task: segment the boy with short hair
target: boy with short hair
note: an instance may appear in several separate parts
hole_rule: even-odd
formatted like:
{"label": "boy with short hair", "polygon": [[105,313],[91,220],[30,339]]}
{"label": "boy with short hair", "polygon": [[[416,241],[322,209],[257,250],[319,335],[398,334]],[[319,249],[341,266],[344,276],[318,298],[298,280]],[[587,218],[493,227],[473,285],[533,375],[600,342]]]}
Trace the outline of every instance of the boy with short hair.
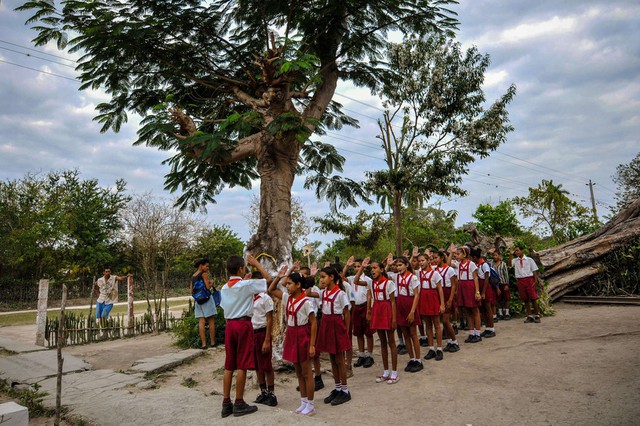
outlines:
{"label": "boy with short hair", "polygon": [[[225,371],[223,383],[223,401],[221,414],[223,418],[232,414],[236,417],[257,412],[257,406],[250,406],[243,399],[246,380],[246,371],[255,368],[254,355],[254,339],[252,321],[254,296],[267,291],[267,281],[271,278],[261,265],[251,254],[247,254],[247,263],[255,268],[266,278],[258,279],[250,279],[250,274],[245,279],[241,278],[245,273],[245,262],[241,256],[231,256],[227,261],[227,271],[230,276],[229,280],[221,289],[221,301],[220,305],[223,309],[226,321],[225,340]],[[237,370],[235,403],[231,402],[230,395],[234,371]]]}
{"label": "boy with short hair", "polygon": [[[270,406],[277,406],[277,399],[275,394],[274,381],[274,373],[272,363],[272,336],[273,314],[274,305],[272,299],[265,291],[254,296],[252,323],[254,335],[254,344],[255,366],[257,379],[261,392],[254,402]],[[252,275],[252,279],[258,279],[263,277],[261,273],[256,271]]]}
{"label": "boy with short hair", "polygon": [[[536,283],[539,281],[538,270],[538,266],[532,258],[525,256],[522,245],[516,245],[514,250],[510,252],[510,265],[515,268],[515,276],[517,280],[518,290],[521,299],[524,303],[527,314],[526,323],[541,323],[540,319],[538,301],[538,295],[535,288]],[[535,318],[531,314],[531,310],[530,303],[534,306]],[[512,258],[515,252],[516,258]]]}

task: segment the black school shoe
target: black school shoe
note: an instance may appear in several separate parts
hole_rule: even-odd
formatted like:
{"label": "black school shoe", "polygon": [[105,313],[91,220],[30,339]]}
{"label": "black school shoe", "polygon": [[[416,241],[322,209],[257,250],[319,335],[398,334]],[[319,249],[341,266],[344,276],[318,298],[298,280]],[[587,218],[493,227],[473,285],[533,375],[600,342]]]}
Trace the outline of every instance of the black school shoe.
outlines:
{"label": "black school shoe", "polygon": [[278,404],[277,398],[274,393],[270,392],[269,392],[264,399],[262,403],[262,404],[273,407],[277,406]]}
{"label": "black school shoe", "polygon": [[470,339],[469,343],[478,343],[482,341],[482,337],[479,335],[473,335],[472,337],[471,335],[471,341]]}
{"label": "black school shoe", "polygon": [[258,407],[253,405],[249,405],[245,402],[242,403],[233,405],[233,416],[236,417],[242,416],[256,412],[258,409]]}
{"label": "black school shoe", "polygon": [[342,391],[335,389],[333,389],[330,394],[326,397],[324,399],[324,403],[327,404],[331,403]]}
{"label": "black school shoe", "polygon": [[350,392],[339,391],[339,395],[338,395],[331,401],[331,405],[334,406],[342,404],[351,400],[351,396]]}
{"label": "black school shoe", "polygon": [[267,392],[261,392],[254,401],[254,403],[264,403],[265,399],[267,396],[268,395]]}
{"label": "black school shoe", "polygon": [[404,369],[405,372],[410,372],[413,368],[414,361],[412,360],[410,360]]}
{"label": "black school shoe", "polygon": [[535,316],[537,317],[534,317],[534,323],[541,323],[541,320],[539,316]]}
{"label": "black school shoe", "polygon": [[233,403],[231,402],[224,404],[223,402],[221,414],[222,418],[225,418],[233,414]]}
{"label": "black school shoe", "polygon": [[366,357],[360,357],[360,355],[356,361],[353,366],[356,367],[362,367],[365,362]]}
{"label": "black school shoe", "polygon": [[435,359],[436,361],[440,361],[443,360],[443,351],[437,349]]}
{"label": "black school shoe", "polygon": [[369,368],[374,365],[374,361],[373,357],[369,356],[365,358],[363,365],[364,368]]}
{"label": "black school shoe", "polygon": [[429,360],[435,358],[436,356],[436,352],[433,350],[429,350],[425,356],[424,357],[425,360]]}
{"label": "black school shoe", "polygon": [[422,362],[418,361],[414,361],[414,365],[412,369],[408,371],[414,373],[423,370],[424,366],[423,366]]}
{"label": "black school shoe", "polygon": [[421,347],[427,347],[428,345],[428,339],[426,338],[420,338],[419,341]]}
{"label": "black school shoe", "polygon": [[317,391],[322,389],[326,386],[324,384],[321,376],[315,376],[314,380],[315,382],[315,391]]}
{"label": "black school shoe", "polygon": [[399,344],[397,347],[398,356],[399,355],[404,355],[408,353],[408,351],[406,347],[407,346],[403,344]]}
{"label": "black school shoe", "polygon": [[496,333],[494,331],[486,330],[481,334],[481,337],[489,338],[496,337]]}
{"label": "black school shoe", "polygon": [[524,322],[525,323],[534,323],[535,321],[533,317],[531,316],[527,316],[527,317]]}

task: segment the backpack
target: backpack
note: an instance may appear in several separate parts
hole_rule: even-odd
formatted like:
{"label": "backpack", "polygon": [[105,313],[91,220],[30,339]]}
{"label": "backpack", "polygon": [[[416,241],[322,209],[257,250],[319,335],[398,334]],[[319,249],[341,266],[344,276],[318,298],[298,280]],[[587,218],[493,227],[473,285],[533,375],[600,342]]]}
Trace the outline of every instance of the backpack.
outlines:
{"label": "backpack", "polygon": [[494,289],[499,287],[500,283],[500,277],[498,272],[493,267],[489,266],[490,270],[489,281],[490,284]]}
{"label": "backpack", "polygon": [[200,276],[200,279],[193,284],[193,297],[195,301],[199,304],[203,304],[207,302],[210,298],[212,294],[210,290],[208,290],[204,281]]}

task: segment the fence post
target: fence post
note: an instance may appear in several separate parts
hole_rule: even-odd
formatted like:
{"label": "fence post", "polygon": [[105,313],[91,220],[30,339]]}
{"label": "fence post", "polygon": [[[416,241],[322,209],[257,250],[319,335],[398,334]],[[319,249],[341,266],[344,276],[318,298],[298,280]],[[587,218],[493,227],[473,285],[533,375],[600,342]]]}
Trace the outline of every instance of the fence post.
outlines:
{"label": "fence post", "polygon": [[128,313],[128,334],[134,334],[134,298],[133,294],[134,286],[133,276],[129,275],[127,279],[127,291]]}
{"label": "fence post", "polygon": [[45,334],[47,314],[48,297],[49,281],[48,279],[41,279],[39,282],[39,286],[37,310],[36,327],[36,340],[35,344],[39,346],[45,346]]}
{"label": "fence post", "polygon": [[67,295],[67,286],[63,284],[62,293],[62,297],[60,315],[60,323],[58,331],[59,333],[57,345],[57,370],[56,393],[56,414],[54,424],[56,426],[60,424],[61,409],[62,381],[63,366],[64,360],[62,354],[62,347],[65,343],[66,339],[65,332],[65,311]]}

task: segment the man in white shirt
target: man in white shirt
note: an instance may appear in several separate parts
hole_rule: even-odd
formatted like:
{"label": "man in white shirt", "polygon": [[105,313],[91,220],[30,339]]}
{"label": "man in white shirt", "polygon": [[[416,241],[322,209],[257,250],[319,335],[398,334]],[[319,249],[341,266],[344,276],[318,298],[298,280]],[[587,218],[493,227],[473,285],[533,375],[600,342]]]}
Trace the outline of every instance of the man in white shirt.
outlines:
{"label": "man in white shirt", "polygon": [[[117,281],[126,280],[130,274],[125,276],[117,276],[111,275],[111,271],[110,267],[105,267],[103,273],[103,277],[100,277],[94,284],[94,291],[97,296],[96,307],[96,319],[100,324],[101,329],[105,327],[114,303],[117,299],[118,290],[117,287]],[[99,334],[103,334],[102,329]]]}
{"label": "man in white shirt", "polygon": [[[524,323],[541,323],[539,312],[538,297],[535,286],[539,282],[538,267],[533,259],[524,255],[524,251],[522,246],[515,246],[514,251],[510,251],[510,259],[509,263],[515,270],[515,275],[521,300],[524,302],[525,308],[527,313],[527,317]],[[530,303],[534,306],[535,318],[531,314],[531,310]],[[516,258],[512,258],[515,252]]]}

